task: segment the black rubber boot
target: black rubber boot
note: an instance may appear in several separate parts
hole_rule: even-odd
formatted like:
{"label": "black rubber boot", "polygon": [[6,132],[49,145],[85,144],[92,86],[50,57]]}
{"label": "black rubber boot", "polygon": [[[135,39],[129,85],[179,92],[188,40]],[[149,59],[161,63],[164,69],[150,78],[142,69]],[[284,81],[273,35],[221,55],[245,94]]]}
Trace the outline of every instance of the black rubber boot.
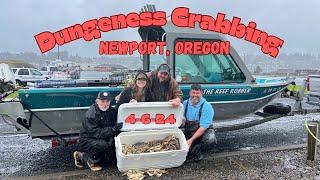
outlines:
{"label": "black rubber boot", "polygon": [[198,152],[198,153],[193,156],[193,160],[196,162],[200,162],[199,161],[203,160],[203,156],[201,151]]}
{"label": "black rubber boot", "polygon": [[203,159],[202,150],[201,144],[200,143],[195,145],[194,145],[191,150],[191,155],[192,153],[193,159],[196,163],[197,162],[201,161]]}

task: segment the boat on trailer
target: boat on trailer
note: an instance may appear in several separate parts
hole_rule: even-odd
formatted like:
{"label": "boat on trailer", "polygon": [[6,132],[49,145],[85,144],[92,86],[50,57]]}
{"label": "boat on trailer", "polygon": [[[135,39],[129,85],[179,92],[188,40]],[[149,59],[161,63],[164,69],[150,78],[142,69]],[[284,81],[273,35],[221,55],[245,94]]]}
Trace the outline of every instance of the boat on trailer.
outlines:
{"label": "boat on trailer", "polygon": [[[141,27],[138,31],[143,41],[166,41],[166,50],[171,51],[170,55],[161,57],[154,55],[143,55],[143,70],[152,72],[153,68],[162,63],[167,63],[171,69],[171,73],[178,82],[184,96],[184,100],[188,98],[191,84],[198,83],[202,85],[204,96],[212,105],[215,111],[214,122],[242,117],[255,112],[266,105],[276,97],[286,88],[289,83],[288,79],[282,78],[254,77],[249,71],[241,58],[234,48],[230,45],[230,53],[225,55],[219,54],[205,54],[201,55],[187,54],[177,54],[173,53],[175,44],[182,41],[200,41],[205,42],[222,41],[226,41],[225,37],[217,33],[209,31],[204,31],[198,28],[179,28],[168,22],[165,26],[159,27]],[[116,96],[123,90],[123,86],[112,87],[103,86],[99,87],[77,87],[45,88],[19,89],[19,101],[4,101],[0,103],[0,113],[8,123],[14,125],[18,128],[28,131],[32,138],[45,138],[59,136],[77,136],[81,127],[81,122],[85,117],[85,113],[91,104],[94,103],[97,95],[101,90],[109,91],[111,95]],[[115,102],[113,99],[112,103],[114,106]]]}

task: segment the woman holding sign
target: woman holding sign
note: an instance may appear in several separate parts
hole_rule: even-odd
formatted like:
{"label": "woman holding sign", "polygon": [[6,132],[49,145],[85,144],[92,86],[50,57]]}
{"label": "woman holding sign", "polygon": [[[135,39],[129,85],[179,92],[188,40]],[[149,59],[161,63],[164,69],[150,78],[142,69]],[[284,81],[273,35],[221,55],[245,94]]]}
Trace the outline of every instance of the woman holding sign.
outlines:
{"label": "woman holding sign", "polygon": [[135,76],[134,83],[134,84],[129,87],[124,89],[121,93],[118,101],[117,102],[116,109],[118,109],[120,105],[124,103],[141,102],[150,102],[152,99],[151,93],[149,87],[149,83],[148,76],[143,72],[137,72],[139,73]]}

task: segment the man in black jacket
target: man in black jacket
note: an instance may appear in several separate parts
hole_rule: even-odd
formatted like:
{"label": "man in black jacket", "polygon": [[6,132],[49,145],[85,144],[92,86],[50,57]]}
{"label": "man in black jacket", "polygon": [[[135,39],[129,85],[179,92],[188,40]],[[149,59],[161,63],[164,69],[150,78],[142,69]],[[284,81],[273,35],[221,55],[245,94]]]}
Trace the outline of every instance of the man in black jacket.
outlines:
{"label": "man in black jacket", "polygon": [[75,151],[73,155],[74,157],[76,167],[82,168],[85,163],[93,171],[98,171],[102,169],[99,164],[102,160],[106,160],[106,156],[111,154],[115,156],[114,138],[120,131],[122,127],[122,123],[117,123],[117,116],[116,111],[110,104],[112,98],[108,92],[100,92],[96,100],[96,103],[93,104],[86,113],[86,117],[82,124],[82,128],[80,131],[80,137],[79,141],[80,147],[80,151]]}

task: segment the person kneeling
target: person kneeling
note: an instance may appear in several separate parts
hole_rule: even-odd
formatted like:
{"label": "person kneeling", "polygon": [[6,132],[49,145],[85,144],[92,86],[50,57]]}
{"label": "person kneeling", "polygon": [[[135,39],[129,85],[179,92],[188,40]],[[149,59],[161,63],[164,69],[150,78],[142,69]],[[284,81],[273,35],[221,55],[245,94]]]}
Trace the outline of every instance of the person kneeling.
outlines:
{"label": "person kneeling", "polygon": [[199,161],[203,159],[202,151],[203,145],[202,138],[208,127],[212,124],[214,113],[214,111],[210,103],[206,101],[206,100],[202,95],[202,90],[201,85],[197,84],[193,84],[189,93],[190,97],[189,99],[184,101],[183,103],[185,111],[185,118],[186,120],[184,124],[185,128],[185,134],[189,148],[189,155],[193,157],[194,161]]}
{"label": "person kneeling", "polygon": [[[112,98],[108,92],[100,92],[96,100],[96,103],[93,104],[86,113],[86,118],[82,123],[82,127],[80,131],[80,137],[79,141],[80,147],[80,151],[75,151],[73,155],[74,156],[75,164],[78,168],[82,168],[85,164],[93,171],[98,171],[102,169],[100,163],[104,160],[108,159],[115,158],[115,150],[114,141],[114,137],[119,134],[120,130],[122,127],[122,123],[116,123],[117,119],[116,111],[110,104]],[[106,157],[109,156],[109,158]]]}

